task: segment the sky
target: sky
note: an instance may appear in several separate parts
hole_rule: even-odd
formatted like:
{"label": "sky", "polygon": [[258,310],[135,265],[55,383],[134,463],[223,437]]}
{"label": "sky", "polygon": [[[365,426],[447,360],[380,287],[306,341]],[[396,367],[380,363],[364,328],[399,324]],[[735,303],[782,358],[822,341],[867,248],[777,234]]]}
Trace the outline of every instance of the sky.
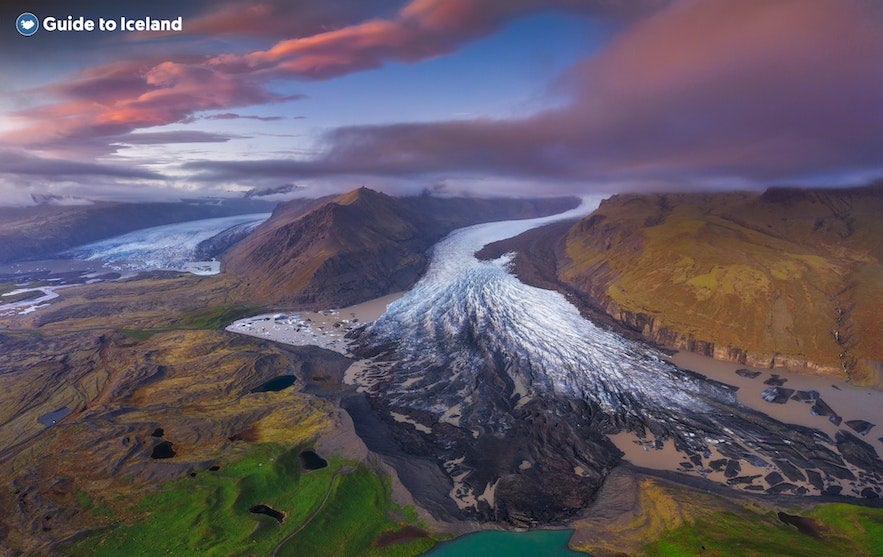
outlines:
{"label": "sky", "polygon": [[[62,0],[35,0],[0,6],[0,205],[30,204],[36,199],[166,200],[278,191],[278,196],[316,196],[366,186],[393,193],[434,192],[475,195],[548,195],[630,191],[759,189],[773,184],[833,186],[865,183],[883,176],[883,2],[872,0],[299,0],[97,1],[82,9]],[[44,28],[48,16],[63,21],[69,16],[94,20],[181,19],[183,31],[51,31]],[[27,10],[44,25],[30,37],[19,34],[16,18]]]}

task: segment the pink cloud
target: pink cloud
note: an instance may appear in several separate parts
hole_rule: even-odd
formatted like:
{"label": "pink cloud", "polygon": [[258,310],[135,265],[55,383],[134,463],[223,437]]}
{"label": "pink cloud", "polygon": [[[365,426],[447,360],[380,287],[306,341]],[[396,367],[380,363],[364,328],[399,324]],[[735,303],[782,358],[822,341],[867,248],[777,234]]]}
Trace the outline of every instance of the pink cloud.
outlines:
{"label": "pink cloud", "polygon": [[[511,19],[542,9],[570,10],[632,19],[601,52],[575,65],[557,84],[571,96],[568,105],[516,120],[481,120],[343,128],[326,136],[327,152],[310,161],[250,161],[244,172],[320,176],[334,174],[412,175],[469,172],[593,181],[738,179],[751,180],[787,179],[814,173],[881,170],[883,143],[883,4],[864,0],[697,0],[632,2],[567,0],[414,0],[387,18],[377,18],[281,41],[262,51],[209,57],[118,63],[90,69],[67,82],[45,88],[41,93],[61,98],[57,103],[17,114],[31,124],[13,136],[19,144],[75,149],[142,128],[194,119],[194,113],[278,101],[263,85],[272,78],[324,79],[379,66],[389,61],[414,62],[449,53],[467,41],[493,32]],[[213,163],[219,172],[237,173],[242,163]],[[223,28],[230,20],[208,18],[205,28]],[[245,15],[264,22],[271,11]]]}
{"label": "pink cloud", "polygon": [[479,120],[344,128],[329,134],[327,154],[301,170],[321,174],[336,167],[342,171],[394,175],[467,171],[515,175],[548,176],[595,181],[697,180],[731,178],[752,181],[795,179],[818,173],[883,172],[883,32],[883,4],[856,0],[731,0],[683,1],[631,25],[598,54],[581,61],[558,84],[572,95],[569,105],[519,120]]}
{"label": "pink cloud", "polygon": [[240,35],[275,38],[286,38],[294,36],[307,36],[356,23],[379,11],[389,11],[401,3],[397,0],[326,0],[320,1],[276,0],[235,0],[229,2],[212,5],[209,12],[187,20],[186,32],[191,35],[217,36],[222,35]]}
{"label": "pink cloud", "polygon": [[666,2],[638,1],[632,2],[572,0],[505,0],[477,2],[473,0],[412,0],[391,19],[372,19],[362,23],[305,37],[281,41],[269,49],[244,55],[223,55],[211,60],[211,64],[231,72],[266,72],[281,76],[317,79],[326,79],[358,71],[376,68],[391,60],[411,63],[453,52],[463,43],[492,32],[508,21],[535,11],[555,9],[617,17],[641,13]]}
{"label": "pink cloud", "polygon": [[244,32],[274,36],[282,26],[294,31],[307,29],[315,31],[301,38],[280,41],[269,49],[241,55],[227,54],[212,57],[182,56],[171,59],[126,61],[90,68],[70,78],[33,93],[59,99],[56,103],[14,114],[13,118],[26,123],[25,127],[0,139],[1,144],[58,150],[66,147],[77,152],[87,146],[90,151],[101,148],[101,138],[159,125],[193,121],[194,113],[205,110],[226,109],[285,100],[269,92],[263,84],[275,78],[324,79],[380,66],[390,60],[414,62],[452,52],[465,42],[493,31],[507,21],[531,11],[554,8],[592,12],[617,16],[661,2],[620,2],[613,0],[501,0],[478,2],[471,0],[413,0],[388,19],[374,19],[326,31],[320,29],[344,19],[332,7],[348,6],[350,14],[366,13],[365,5],[355,0],[338,0],[325,9],[316,3],[287,3],[275,0],[262,3],[232,2],[188,24],[188,34],[233,32],[237,28]]}
{"label": "pink cloud", "polygon": [[7,145],[27,146],[48,151],[65,150],[98,152],[115,150],[108,142],[102,142],[102,138],[111,139],[138,129],[185,121],[196,112],[201,111],[275,102],[284,99],[269,92],[260,84],[239,76],[228,75],[196,62],[161,61],[120,63],[91,69],[67,81],[47,87],[41,92],[64,98],[61,102],[18,112],[13,118],[29,123],[24,128],[8,133],[3,139]]}

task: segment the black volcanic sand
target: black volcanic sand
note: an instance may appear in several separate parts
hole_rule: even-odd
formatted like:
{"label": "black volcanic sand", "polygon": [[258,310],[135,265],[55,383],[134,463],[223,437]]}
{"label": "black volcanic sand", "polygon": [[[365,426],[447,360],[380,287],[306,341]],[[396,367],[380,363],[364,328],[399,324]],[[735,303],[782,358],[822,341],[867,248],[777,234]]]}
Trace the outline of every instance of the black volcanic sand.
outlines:
{"label": "black volcanic sand", "polygon": [[394,531],[385,532],[378,536],[374,543],[374,547],[387,547],[394,544],[405,543],[419,539],[425,538],[429,536],[428,532],[415,526],[408,525]]}
{"label": "black volcanic sand", "polygon": [[366,396],[361,393],[340,400],[340,405],[351,417],[356,433],[371,451],[382,456],[383,460],[396,470],[403,485],[425,509],[441,509],[446,516],[456,518],[463,518],[463,514],[449,495],[451,484],[450,480],[438,464],[435,458],[406,451],[395,439],[389,424],[381,419],[373,410]]}
{"label": "black volcanic sand", "polygon": [[771,374],[770,378],[764,381],[764,384],[772,386],[782,387],[787,381],[787,378],[780,377],[778,374]]}
{"label": "black volcanic sand", "polygon": [[272,517],[273,519],[277,520],[280,524],[284,522],[285,514],[267,505],[263,504],[258,504],[252,506],[248,509],[250,513],[257,514],[261,514]]}
{"label": "black volcanic sand", "polygon": [[864,437],[875,425],[863,420],[850,420],[845,422],[849,427]]}
{"label": "black volcanic sand", "polygon": [[321,457],[314,451],[310,449],[299,452],[299,458],[302,466],[305,470],[309,471],[321,469],[327,467],[328,465],[327,461]]}
{"label": "black volcanic sand", "polygon": [[794,401],[806,403],[815,402],[820,399],[820,393],[815,390],[801,391],[803,390],[797,390],[791,398]]}
{"label": "black volcanic sand", "polygon": [[793,394],[795,390],[776,386],[765,389],[760,396],[767,402],[778,404],[785,404]]}
{"label": "black volcanic sand", "polygon": [[264,392],[275,392],[280,391],[289,387],[295,383],[296,379],[296,375],[282,375],[275,377],[254,388],[250,391],[251,393]]}
{"label": "black volcanic sand", "polygon": [[168,441],[163,441],[154,446],[151,454],[151,458],[156,459],[165,459],[174,457],[176,455],[176,451],[173,448],[173,444]]}

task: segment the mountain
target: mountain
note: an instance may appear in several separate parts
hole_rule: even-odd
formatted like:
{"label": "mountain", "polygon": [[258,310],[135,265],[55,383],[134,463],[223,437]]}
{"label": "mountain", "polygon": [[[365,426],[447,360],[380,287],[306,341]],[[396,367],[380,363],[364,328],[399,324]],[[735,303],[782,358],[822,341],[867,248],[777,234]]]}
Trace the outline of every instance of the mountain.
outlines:
{"label": "mountain", "polygon": [[534,231],[483,250],[487,258],[513,249],[521,252],[515,266],[522,279],[567,293],[587,311],[602,314],[658,343],[756,366],[803,368],[807,372],[843,376],[859,383],[880,383],[883,376],[883,345],[878,341],[883,319],[879,310],[883,302],[883,182],[860,188],[812,190],[772,188],[763,193],[728,193],[617,195],[603,202],[597,211],[573,225]]}
{"label": "mountain", "polygon": [[306,201],[298,200],[281,204],[268,221],[228,251],[223,260],[226,273],[238,281],[237,292],[255,304],[305,304],[328,307],[348,305],[393,292],[407,289],[417,281],[427,264],[427,249],[453,229],[484,221],[554,214],[577,204],[574,198],[561,198],[545,200],[433,198],[429,196],[398,198],[361,188],[342,195]]}
{"label": "mountain", "polygon": [[233,199],[227,200],[138,203],[95,202],[83,205],[52,205],[46,204],[28,207],[0,207],[0,264],[18,260],[47,258],[67,249],[140,229],[192,220],[230,216],[238,214],[268,212],[274,207],[273,203],[250,199]]}

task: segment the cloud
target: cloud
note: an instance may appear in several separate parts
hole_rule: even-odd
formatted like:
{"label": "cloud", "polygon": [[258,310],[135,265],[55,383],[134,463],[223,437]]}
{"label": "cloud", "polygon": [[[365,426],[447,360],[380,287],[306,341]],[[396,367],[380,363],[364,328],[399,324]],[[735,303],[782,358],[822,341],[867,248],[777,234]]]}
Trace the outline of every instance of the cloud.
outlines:
{"label": "cloud", "polygon": [[26,153],[9,150],[0,150],[0,167],[3,175],[22,176],[45,178],[54,178],[99,177],[146,180],[163,180],[163,176],[154,172],[129,165],[125,166],[82,162],[34,156]]}
{"label": "cloud", "polygon": [[[341,128],[325,134],[311,158],[186,163],[181,167],[202,182],[338,176],[366,176],[398,179],[425,175],[442,180],[448,177],[506,177],[563,183],[744,183],[883,171],[879,154],[883,151],[883,4],[866,0],[695,0],[634,2],[607,0],[413,0],[397,11],[357,23],[311,23],[311,32],[254,52],[120,62],[92,68],[35,93],[55,97],[57,102],[13,115],[24,126],[6,135],[6,142],[35,149],[102,152],[142,128],[200,119],[274,118],[241,115],[229,109],[291,100],[270,91],[267,85],[279,79],[328,79],[394,62],[414,63],[453,52],[467,42],[494,32],[515,18],[550,9],[617,18],[624,23],[622,31],[596,53],[575,64],[555,85],[570,100],[562,106],[517,119],[481,119]],[[284,10],[301,10],[299,2],[286,9],[281,1],[262,4],[242,21],[252,34]],[[201,29],[232,32],[232,17],[248,7],[236,1],[200,20]],[[268,28],[265,36],[276,37],[280,30]],[[203,111],[225,111],[200,117]]]}
{"label": "cloud", "polygon": [[883,174],[883,63],[883,4],[863,1],[805,0],[721,0],[679,2],[630,26],[601,51],[575,65],[557,84],[571,96],[568,105],[517,120],[476,120],[352,127],[333,130],[324,139],[324,152],[310,160],[267,160],[188,165],[206,176],[322,176],[336,173],[390,177],[463,174],[542,178],[599,183],[754,183],[779,180],[801,180],[813,175]]}
{"label": "cloud", "polygon": [[[119,136],[116,141],[120,144],[137,145],[150,145],[184,143],[223,143],[235,138],[241,138],[242,136],[212,133],[195,130],[179,130],[177,131],[153,132],[132,133]],[[114,142],[114,138],[109,136],[108,141]]]}
{"label": "cloud", "polygon": [[294,36],[307,36],[355,23],[378,13],[390,11],[400,4],[400,0],[324,0],[320,2],[312,0],[266,0],[258,2],[246,0],[223,3],[211,3],[205,14],[187,19],[186,32],[191,35],[218,36],[246,36],[288,38]]}
{"label": "cloud", "polygon": [[231,73],[259,73],[281,77],[293,77],[313,79],[328,79],[359,71],[377,68],[390,61],[413,63],[453,52],[467,42],[494,32],[507,22],[541,10],[562,10],[611,17],[630,17],[663,6],[666,1],[564,0],[501,0],[478,2],[471,0],[413,0],[388,19],[374,18],[355,25],[279,42],[269,49],[244,55],[227,54],[214,57],[209,64]]}
{"label": "cloud", "polygon": [[223,113],[204,116],[201,119],[210,120],[224,120],[247,119],[266,122],[269,121],[277,121],[285,118],[281,116],[267,116],[243,115],[227,112]]}
{"label": "cloud", "polygon": [[47,151],[68,149],[81,152],[84,148],[101,150],[102,141],[106,151],[111,151],[110,143],[119,141],[121,135],[140,129],[184,121],[196,112],[240,106],[278,102],[292,98],[271,93],[261,85],[242,76],[230,76],[214,70],[195,60],[181,62],[165,61],[157,63],[128,62],[90,69],[64,82],[47,87],[43,92],[63,97],[65,101],[17,112],[13,119],[29,122],[24,128],[10,132],[4,137],[5,142]]}
{"label": "cloud", "polygon": [[[91,68],[33,92],[35,96],[54,98],[58,101],[12,114],[13,121],[24,124],[0,140],[4,144],[52,152],[66,150],[97,155],[115,150],[105,139],[144,128],[193,121],[198,112],[297,100],[301,95],[278,95],[267,87],[275,79],[325,79],[377,67],[388,61],[417,62],[455,51],[463,43],[491,33],[511,19],[544,9],[561,9],[619,17],[657,5],[662,1],[568,0],[413,0],[388,19],[371,19],[359,23],[277,42],[270,49],[243,54],[199,55],[188,54],[166,59],[147,59],[118,62]],[[241,2],[230,3],[218,11],[188,23],[188,33],[206,33],[231,28],[238,19],[243,28],[256,33],[270,22],[268,34],[303,11],[312,31],[342,20],[332,8],[319,8],[316,2],[297,2],[291,5],[279,1],[253,5]],[[352,14],[368,13],[356,0],[338,0],[338,6],[353,8]],[[296,33],[299,25],[294,24],[290,30]]]}

